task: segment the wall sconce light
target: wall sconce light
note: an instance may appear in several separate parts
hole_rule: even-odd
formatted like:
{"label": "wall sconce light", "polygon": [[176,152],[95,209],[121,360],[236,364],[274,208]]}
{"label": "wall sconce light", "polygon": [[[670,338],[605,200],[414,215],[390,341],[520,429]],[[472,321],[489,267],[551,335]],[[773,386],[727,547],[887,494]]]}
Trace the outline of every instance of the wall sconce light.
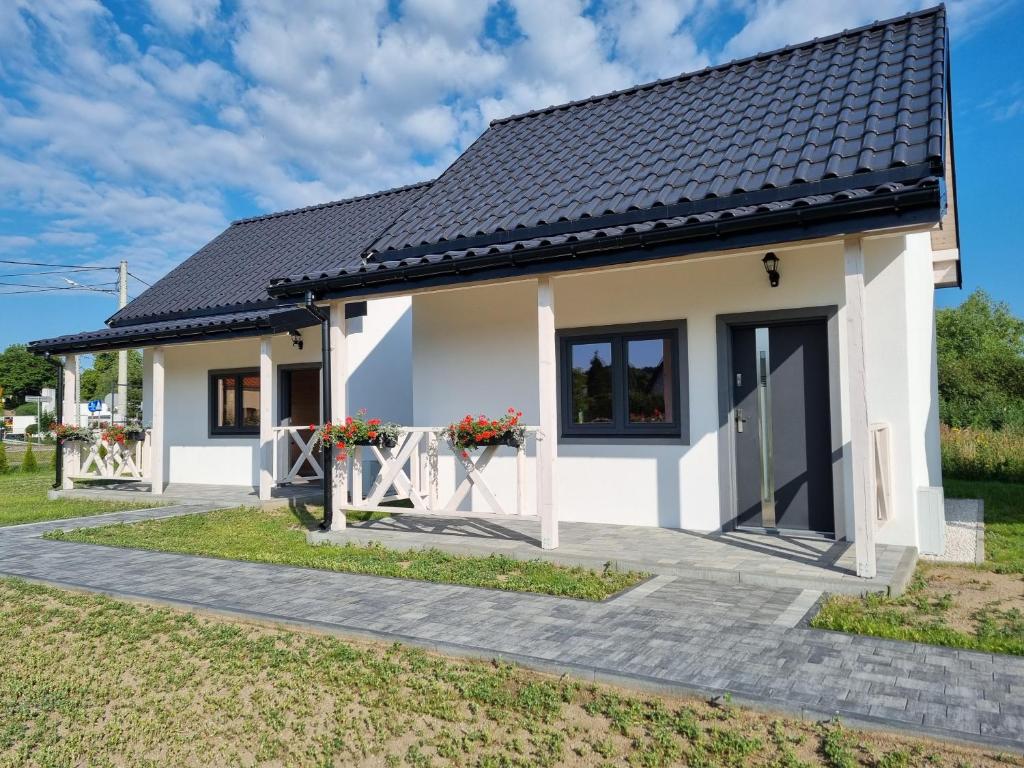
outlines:
{"label": "wall sconce light", "polygon": [[304,343],[300,332],[296,330],[290,330],[289,333],[291,340],[293,346],[299,350],[302,350]]}
{"label": "wall sconce light", "polygon": [[780,274],[778,270],[778,266],[780,262],[779,258],[773,252],[769,252],[763,257],[762,261],[770,282],[771,287],[778,287],[780,280]]}

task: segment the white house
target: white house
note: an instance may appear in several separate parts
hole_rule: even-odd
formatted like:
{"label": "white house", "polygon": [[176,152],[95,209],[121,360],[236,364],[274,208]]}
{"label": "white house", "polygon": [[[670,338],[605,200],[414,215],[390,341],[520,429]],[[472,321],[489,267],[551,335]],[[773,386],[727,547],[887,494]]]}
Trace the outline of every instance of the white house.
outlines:
{"label": "white house", "polygon": [[[36,352],[67,355],[127,347],[145,347],[145,395],[152,453],[146,474],[158,494],[166,482],[253,485],[266,497],[298,462],[314,474],[307,424],[362,409],[410,427],[394,451],[375,454],[382,468],[377,487],[360,478],[378,469],[332,461],[333,526],[344,526],[343,506],[378,505],[383,492],[406,496],[420,512],[513,513],[539,517],[544,547],[556,547],[558,520],[657,526],[707,531],[733,527],[855,540],[859,574],[874,575],[874,541],[917,546],[923,505],[940,487],[933,293],[960,283],[945,12],[936,8],[667,80],[499,120],[434,182],[237,222],[96,331],[32,343]],[[532,428],[524,450],[487,449],[468,463],[444,445],[437,429],[469,413],[500,415],[512,405]],[[323,372],[330,375],[328,415],[321,404]]]}

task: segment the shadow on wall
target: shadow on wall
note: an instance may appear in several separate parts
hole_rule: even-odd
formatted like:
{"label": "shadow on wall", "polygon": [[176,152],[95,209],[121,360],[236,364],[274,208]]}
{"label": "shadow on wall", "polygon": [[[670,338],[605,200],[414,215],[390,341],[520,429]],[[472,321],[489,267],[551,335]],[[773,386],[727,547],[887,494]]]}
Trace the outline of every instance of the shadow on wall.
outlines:
{"label": "shadow on wall", "polygon": [[[361,362],[349,373],[348,409],[353,412],[365,407],[371,416],[408,425],[412,424],[412,312],[410,304],[374,346],[371,351],[367,350]],[[362,332],[361,327],[366,318],[359,318],[356,322],[360,327],[359,331],[350,326],[350,338],[357,338]]]}

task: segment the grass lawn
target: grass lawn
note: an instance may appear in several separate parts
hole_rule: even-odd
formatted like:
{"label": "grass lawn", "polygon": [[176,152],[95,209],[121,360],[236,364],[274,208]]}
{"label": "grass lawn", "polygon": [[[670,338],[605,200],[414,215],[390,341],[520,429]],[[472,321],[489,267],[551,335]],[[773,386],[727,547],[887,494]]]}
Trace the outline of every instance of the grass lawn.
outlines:
{"label": "grass lawn", "polygon": [[48,500],[46,494],[52,486],[54,475],[52,470],[42,468],[39,472],[23,473],[17,470],[0,475],[0,526],[93,515],[129,509],[156,506],[153,504],[132,504],[72,499]]}
{"label": "grass lawn", "polygon": [[890,734],[847,730],[837,723],[812,724],[745,710],[726,701],[715,705],[696,699],[631,695],[612,688],[536,674],[505,664],[450,659],[402,646],[343,641],[334,637],[255,625],[0,579],[0,766],[229,765],[282,766],[475,766],[502,768],[537,766],[844,766],[1024,766],[1021,757]]}
{"label": "grass lawn", "polygon": [[642,580],[646,575],[609,568],[601,572],[579,567],[561,566],[539,560],[525,561],[498,555],[484,557],[458,556],[435,550],[396,550],[374,545],[309,545],[304,534],[317,521],[302,510],[238,508],[160,520],[83,529],[67,533],[56,531],[46,535],[51,538],[132,548],[175,552],[347,572],[388,576],[596,600],[603,599]]}
{"label": "grass lawn", "polygon": [[899,598],[872,596],[861,598],[832,596],[811,623],[816,627],[991,652],[1024,655],[1024,485],[995,482],[947,480],[945,490],[949,498],[983,498],[985,507],[985,562],[978,566],[920,562],[911,587]]}

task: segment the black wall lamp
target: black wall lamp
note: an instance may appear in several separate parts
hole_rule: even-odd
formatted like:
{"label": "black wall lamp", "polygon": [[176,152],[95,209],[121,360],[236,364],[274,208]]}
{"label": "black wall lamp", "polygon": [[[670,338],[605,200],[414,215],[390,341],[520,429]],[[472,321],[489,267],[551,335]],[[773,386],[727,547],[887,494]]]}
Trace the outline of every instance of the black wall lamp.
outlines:
{"label": "black wall lamp", "polygon": [[780,274],[778,270],[778,266],[780,262],[779,258],[773,252],[769,252],[763,257],[762,262],[769,279],[771,287],[778,287],[780,280]]}
{"label": "black wall lamp", "polygon": [[289,333],[291,340],[293,346],[299,350],[302,350],[304,343],[300,332],[296,330],[290,330]]}

